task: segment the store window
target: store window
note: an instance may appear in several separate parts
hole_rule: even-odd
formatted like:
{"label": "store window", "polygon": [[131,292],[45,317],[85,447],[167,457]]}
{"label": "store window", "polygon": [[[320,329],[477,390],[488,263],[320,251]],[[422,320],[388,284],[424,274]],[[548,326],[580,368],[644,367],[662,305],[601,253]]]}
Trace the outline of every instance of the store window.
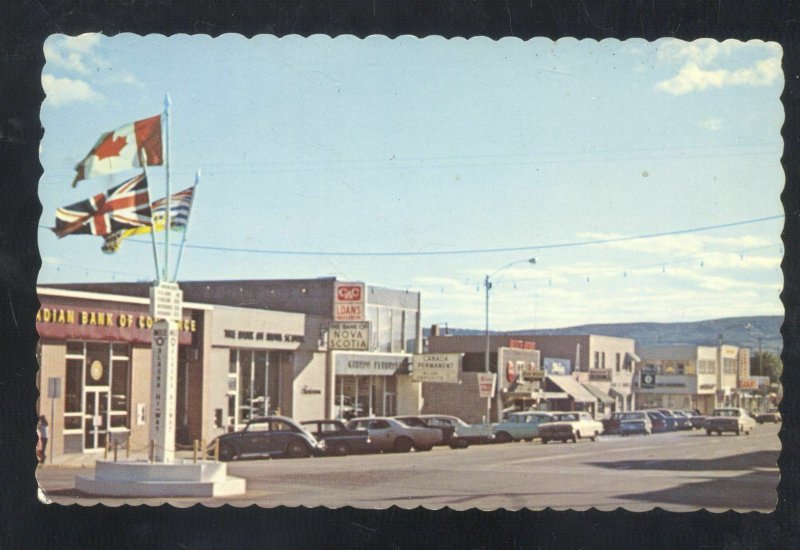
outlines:
{"label": "store window", "polygon": [[280,366],[283,352],[268,352],[264,350],[257,350],[231,349],[229,354],[228,389],[227,393],[228,401],[228,424],[235,427],[240,427],[252,419],[274,413],[279,408],[280,388]]}

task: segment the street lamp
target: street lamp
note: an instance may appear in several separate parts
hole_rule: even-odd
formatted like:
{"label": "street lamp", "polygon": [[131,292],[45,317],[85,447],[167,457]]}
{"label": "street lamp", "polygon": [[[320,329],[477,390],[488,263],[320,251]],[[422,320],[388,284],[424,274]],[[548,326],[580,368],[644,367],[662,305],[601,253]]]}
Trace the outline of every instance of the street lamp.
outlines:
{"label": "street lamp", "polygon": [[[490,373],[489,359],[490,357],[490,339],[489,316],[489,299],[490,291],[492,287],[491,278],[509,267],[523,263],[536,264],[535,256],[530,258],[523,260],[518,260],[505,265],[495,271],[490,275],[486,275],[484,283],[485,289],[485,336],[486,340],[485,345],[485,372]],[[495,389],[496,393],[497,413],[497,421],[501,422],[501,413],[502,403],[499,389],[500,385],[500,369],[498,363],[497,368]],[[490,419],[491,396],[487,400],[487,420]]]}

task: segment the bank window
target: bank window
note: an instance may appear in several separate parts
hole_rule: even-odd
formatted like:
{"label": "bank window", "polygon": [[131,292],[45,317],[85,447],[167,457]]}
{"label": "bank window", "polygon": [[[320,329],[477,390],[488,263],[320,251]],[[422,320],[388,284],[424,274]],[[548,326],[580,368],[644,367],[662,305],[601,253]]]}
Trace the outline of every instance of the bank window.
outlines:
{"label": "bank window", "polygon": [[401,310],[394,310],[393,315],[391,343],[391,352],[399,352],[403,351],[403,320],[405,312]]}
{"label": "bank window", "polygon": [[615,368],[616,372],[620,372],[621,366],[621,354],[616,352],[615,357]]}
{"label": "bank window", "polygon": [[[84,450],[99,448],[105,443],[107,430],[125,430],[129,428],[130,362],[130,349],[128,344],[120,343],[68,341],[66,345],[64,380],[64,437],[74,437],[74,433],[82,440]],[[99,416],[99,424],[95,424],[94,419]]]}
{"label": "bank window", "polygon": [[606,354],[607,353],[603,352],[601,354],[601,368],[603,368],[604,369],[606,365]]}
{"label": "bank window", "polygon": [[378,351],[383,352],[391,352],[392,324],[392,309],[381,307],[378,311],[379,315],[378,338]]}
{"label": "bank window", "polygon": [[596,351],[595,353],[594,351],[594,368],[600,368],[600,353]]}
{"label": "bank window", "polygon": [[416,311],[411,310],[404,312],[404,336],[405,346],[404,351],[410,353],[414,353],[416,350],[417,322],[417,318]]}
{"label": "bank window", "polygon": [[379,319],[378,308],[375,306],[367,306],[366,310],[367,314],[366,318],[370,323],[370,342],[371,350],[374,351],[378,349],[379,343],[378,332],[379,334]]}
{"label": "bank window", "polygon": [[677,375],[682,375],[686,374],[686,368],[685,363],[679,362],[676,365],[675,370]]}

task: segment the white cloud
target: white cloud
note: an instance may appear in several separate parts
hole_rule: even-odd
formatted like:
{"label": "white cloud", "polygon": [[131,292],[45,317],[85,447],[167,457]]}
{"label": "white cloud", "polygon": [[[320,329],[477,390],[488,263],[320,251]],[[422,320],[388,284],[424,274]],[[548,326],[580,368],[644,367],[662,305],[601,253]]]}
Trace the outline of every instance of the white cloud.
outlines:
{"label": "white cloud", "polygon": [[697,124],[701,127],[713,131],[717,131],[722,127],[723,119],[719,118],[713,118],[709,117],[702,120]]}
{"label": "white cloud", "polygon": [[99,42],[100,34],[84,34],[76,37],[54,37],[45,43],[44,50],[46,61],[66,70],[85,75],[90,73],[90,65],[96,65],[99,59],[93,53],[94,46]]}
{"label": "white cloud", "polygon": [[69,78],[59,78],[45,73],[42,77],[42,83],[46,96],[45,101],[56,107],[73,102],[95,102],[103,100],[104,96],[92,89],[90,85],[83,81]]}
{"label": "white cloud", "polygon": [[55,69],[83,76],[92,75],[103,83],[113,85],[122,84],[144,89],[144,85],[133,73],[116,71],[109,61],[96,51],[102,35],[94,33],[71,37],[60,35],[50,37],[44,44],[44,54],[48,65],[48,70]]}
{"label": "white cloud", "polygon": [[764,44],[771,56],[756,62],[751,66],[733,70],[709,67],[715,62],[724,57],[728,57],[748,44],[734,41],[720,43],[706,39],[690,43],[676,42],[666,42],[659,50],[659,58],[666,61],[682,61],[683,63],[676,76],[657,83],[655,89],[674,95],[680,95],[695,91],[700,91],[710,88],[720,88],[730,86],[768,86],[782,78],[781,59],[782,51],[779,45],[771,43]]}

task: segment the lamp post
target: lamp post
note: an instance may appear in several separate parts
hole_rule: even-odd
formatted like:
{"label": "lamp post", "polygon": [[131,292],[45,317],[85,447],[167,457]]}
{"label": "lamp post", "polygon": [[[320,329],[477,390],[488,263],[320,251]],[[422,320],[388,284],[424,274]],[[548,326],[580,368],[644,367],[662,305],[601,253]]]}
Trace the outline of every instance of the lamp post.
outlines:
{"label": "lamp post", "polygon": [[[485,368],[486,373],[490,373],[490,342],[489,301],[490,291],[492,287],[491,278],[509,267],[523,263],[535,264],[537,260],[534,257],[523,260],[518,260],[505,265],[495,271],[490,275],[486,275],[484,280],[485,292]],[[497,412],[497,421],[501,422],[501,414],[502,402],[500,394],[500,369],[498,364],[497,366],[495,390],[496,394]],[[487,400],[487,421],[490,421],[491,396]]]}

